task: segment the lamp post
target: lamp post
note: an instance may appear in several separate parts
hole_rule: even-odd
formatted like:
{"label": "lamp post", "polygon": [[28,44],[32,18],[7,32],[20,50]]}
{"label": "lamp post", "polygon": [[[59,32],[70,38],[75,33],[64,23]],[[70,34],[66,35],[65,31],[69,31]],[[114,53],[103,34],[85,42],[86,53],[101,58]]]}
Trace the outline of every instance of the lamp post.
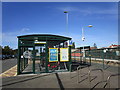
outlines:
{"label": "lamp post", "polygon": [[[84,42],[85,39],[84,34],[84,28],[82,26],[82,41]],[[85,53],[84,44],[83,46],[83,62],[85,57]],[[88,27],[92,27],[92,25],[88,25]]]}
{"label": "lamp post", "polygon": [[68,32],[68,11],[64,11],[64,12],[66,15],[66,35]]}

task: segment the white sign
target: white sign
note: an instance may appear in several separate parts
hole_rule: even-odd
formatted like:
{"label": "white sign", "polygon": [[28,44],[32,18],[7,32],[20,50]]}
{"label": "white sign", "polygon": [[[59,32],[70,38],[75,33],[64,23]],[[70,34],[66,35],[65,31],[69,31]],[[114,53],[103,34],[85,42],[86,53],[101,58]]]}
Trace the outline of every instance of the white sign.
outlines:
{"label": "white sign", "polygon": [[46,44],[46,42],[40,41],[36,41],[33,43],[38,44]]}
{"label": "white sign", "polygon": [[24,52],[23,55],[25,58],[31,58],[32,57],[32,53],[31,52],[27,50],[27,51]]}
{"label": "white sign", "polygon": [[73,43],[72,40],[69,40],[69,46],[72,46]]}
{"label": "white sign", "polygon": [[120,52],[118,51],[116,51],[116,55],[119,56],[120,56]]}
{"label": "white sign", "polygon": [[69,61],[68,54],[68,48],[60,48],[60,61],[63,62]]}

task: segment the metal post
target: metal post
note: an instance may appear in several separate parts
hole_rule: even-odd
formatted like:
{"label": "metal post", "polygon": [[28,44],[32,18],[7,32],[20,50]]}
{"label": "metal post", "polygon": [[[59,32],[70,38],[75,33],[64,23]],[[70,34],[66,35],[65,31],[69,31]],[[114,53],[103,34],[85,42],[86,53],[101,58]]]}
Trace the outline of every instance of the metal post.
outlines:
{"label": "metal post", "polygon": [[[71,63],[72,65],[71,54],[71,46],[69,46],[69,68]],[[72,71],[70,70],[69,70],[70,72]]]}
{"label": "metal post", "polygon": [[64,47],[64,42],[63,44],[63,49]]}
{"label": "metal post", "polygon": [[110,90],[110,78],[116,76],[120,76],[119,72],[118,74],[113,74],[109,76],[108,75],[107,81],[108,87]]}
{"label": "metal post", "polygon": [[20,71],[20,65],[21,55],[20,44],[20,40],[18,38],[18,54],[17,67],[17,74],[18,76],[21,72]]}
{"label": "metal post", "polygon": [[21,54],[20,55],[22,56],[21,59],[21,70],[22,72],[24,67],[23,58],[22,54],[23,52],[23,47],[21,47]]}
{"label": "metal post", "polygon": [[[24,70],[26,65],[25,58],[25,57],[23,57],[24,65]],[[23,49],[23,53],[25,50],[25,46]]]}
{"label": "metal post", "polygon": [[69,67],[70,75],[70,80],[71,78],[71,73],[72,69],[72,65],[71,63]]}
{"label": "metal post", "polygon": [[64,12],[66,15],[66,35],[68,35],[68,11],[64,11]]}
{"label": "metal post", "polygon": [[104,68],[104,52],[102,52],[103,64],[103,70]]}
{"label": "metal post", "polygon": [[78,76],[77,81],[79,84],[79,67],[81,70],[81,66],[78,66],[77,68],[77,72]]}
{"label": "metal post", "polygon": [[[84,29],[82,27],[82,41],[84,42],[85,39],[84,34]],[[84,44],[83,47],[83,58],[82,63],[84,60],[85,54],[84,50],[85,52],[84,48]]]}
{"label": "metal post", "polygon": [[45,52],[46,54],[46,67],[45,65],[46,69],[46,73],[50,72],[48,70],[48,52],[49,54],[48,49],[48,45],[47,44],[49,43],[46,42]]}
{"label": "metal post", "polygon": [[40,47],[40,60],[41,62],[41,57],[42,47]]}
{"label": "metal post", "polygon": [[89,49],[89,55],[90,65],[91,67],[91,54]]}
{"label": "metal post", "polygon": [[[26,59],[27,61],[27,66],[28,64],[28,58]],[[28,50],[28,47],[25,49]]]}
{"label": "metal post", "polygon": [[66,32],[68,35],[68,13],[66,13]]}
{"label": "metal post", "polygon": [[[82,62],[81,59],[81,55],[80,58],[80,64]],[[81,48],[80,50],[80,56],[81,54]]]}
{"label": "metal post", "polygon": [[74,52],[74,63],[75,61],[75,50]]}
{"label": "metal post", "polygon": [[93,70],[89,70],[88,75],[89,85],[91,89],[91,76],[90,78],[91,71],[101,71],[102,74],[101,75],[102,79],[101,77],[102,80],[100,81],[104,81],[104,73],[102,69],[91,69]]}
{"label": "metal post", "polygon": [[84,51],[85,53],[84,52],[85,56],[84,59],[85,57],[85,65],[87,63],[86,58],[86,51]]}
{"label": "metal post", "polygon": [[33,47],[33,73],[35,73],[35,44]]}
{"label": "metal post", "polygon": [[[83,66],[78,66],[77,69],[77,76],[78,74],[77,82],[79,83],[79,75],[83,73],[81,71],[82,67],[85,67]],[[89,70],[90,70],[89,66],[88,69]],[[82,76],[83,75],[80,76],[81,78]],[[79,69],[80,69],[80,70],[79,71]]]}

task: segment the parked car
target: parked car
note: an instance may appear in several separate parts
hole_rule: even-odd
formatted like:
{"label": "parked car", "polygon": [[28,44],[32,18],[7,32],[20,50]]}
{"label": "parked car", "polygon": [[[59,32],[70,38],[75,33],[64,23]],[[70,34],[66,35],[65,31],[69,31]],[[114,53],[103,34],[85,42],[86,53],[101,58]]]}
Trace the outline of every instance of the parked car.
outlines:
{"label": "parked car", "polygon": [[9,59],[11,58],[15,58],[15,55],[0,55],[0,60]]}
{"label": "parked car", "polygon": [[11,57],[9,55],[5,55],[5,58],[8,59]]}
{"label": "parked car", "polygon": [[2,60],[6,59],[5,55],[0,55],[0,60]]}

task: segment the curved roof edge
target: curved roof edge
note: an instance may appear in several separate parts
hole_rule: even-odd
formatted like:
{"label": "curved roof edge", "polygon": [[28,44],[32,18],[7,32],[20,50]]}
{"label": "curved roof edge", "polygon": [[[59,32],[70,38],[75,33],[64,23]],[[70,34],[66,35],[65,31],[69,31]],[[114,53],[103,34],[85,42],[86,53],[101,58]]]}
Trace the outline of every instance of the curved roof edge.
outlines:
{"label": "curved roof edge", "polygon": [[58,37],[67,38],[69,40],[73,39],[71,37],[67,37],[58,35],[48,34],[31,34],[27,35],[17,36],[17,38],[28,37],[32,36],[32,37],[36,36],[34,37],[39,36],[53,36]]}

